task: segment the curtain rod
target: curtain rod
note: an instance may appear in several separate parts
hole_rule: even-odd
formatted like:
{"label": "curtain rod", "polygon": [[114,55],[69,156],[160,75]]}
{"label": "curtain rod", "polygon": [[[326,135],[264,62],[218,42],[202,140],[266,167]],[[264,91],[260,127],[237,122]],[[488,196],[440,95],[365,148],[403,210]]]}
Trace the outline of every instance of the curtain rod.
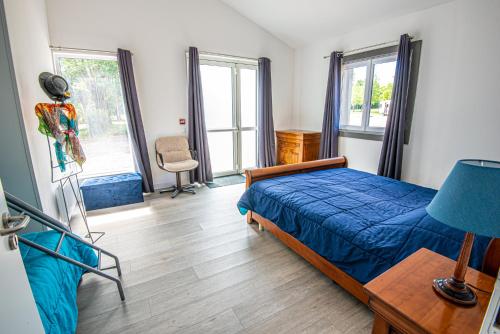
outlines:
{"label": "curtain rod", "polygon": [[[359,48],[348,50],[343,52],[342,51],[343,55],[357,53],[357,52],[366,50],[371,49],[376,47],[385,46],[397,45],[399,42],[399,40],[391,40],[393,41],[389,41],[375,44]],[[326,59],[330,58],[330,55],[327,55],[322,58]],[[410,35],[410,39],[412,39],[415,37],[411,36]]]}
{"label": "curtain rod", "polygon": [[199,53],[207,55],[218,56],[232,58],[236,58],[249,60],[258,61],[258,59],[249,57],[245,57],[230,55],[217,53],[202,51],[199,52]]}
{"label": "curtain rod", "polygon": [[[49,47],[51,50],[60,51],[70,51],[87,52],[104,53],[113,55],[117,55],[117,51],[99,50],[92,49],[78,48],[68,47],[54,46],[50,45]],[[132,53],[131,53],[132,55],[134,54]]]}
{"label": "curtain rod", "polygon": [[[258,62],[258,59],[255,58],[238,56],[225,54],[219,53],[210,52],[204,51],[198,51],[200,55],[205,55],[217,57],[221,57],[237,59],[245,60],[249,61],[253,61]],[[186,55],[189,55],[189,50],[186,50]]]}

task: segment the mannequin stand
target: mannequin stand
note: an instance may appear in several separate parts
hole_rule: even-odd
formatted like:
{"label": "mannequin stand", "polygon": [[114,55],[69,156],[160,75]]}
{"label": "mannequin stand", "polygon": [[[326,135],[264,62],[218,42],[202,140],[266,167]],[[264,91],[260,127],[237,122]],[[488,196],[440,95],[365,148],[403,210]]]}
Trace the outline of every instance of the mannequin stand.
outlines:
{"label": "mannequin stand", "polygon": [[[73,195],[86,228],[87,233],[84,237],[90,239],[94,245],[101,237],[105,235],[105,232],[91,232],[87,220],[86,210],[82,194],[80,190],[80,184],[78,178],[78,176],[82,171],[81,167],[73,160],[68,160],[65,164],[68,172],[59,172],[62,174],[58,177],[55,177],[54,172],[59,169],[59,165],[53,163],[52,146],[49,138],[47,135],[47,142],[50,154],[51,170],[51,183],[59,183],[59,189],[61,192],[65,212],[67,220],[67,226],[72,233],[71,222],[71,214],[68,207],[68,203],[65,192],[65,187],[68,183],[71,188],[71,192]],[[76,180],[76,184],[72,183]],[[93,236],[97,234],[97,238]],[[73,177],[74,181],[71,181]]]}

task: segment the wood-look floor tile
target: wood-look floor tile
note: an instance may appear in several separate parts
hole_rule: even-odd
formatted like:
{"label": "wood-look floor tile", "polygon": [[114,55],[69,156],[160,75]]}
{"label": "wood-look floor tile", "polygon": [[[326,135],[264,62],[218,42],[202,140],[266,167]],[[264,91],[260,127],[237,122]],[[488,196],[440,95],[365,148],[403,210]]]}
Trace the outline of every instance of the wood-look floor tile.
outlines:
{"label": "wood-look floor tile", "polygon": [[127,301],[121,303],[114,283],[94,275],[85,275],[78,292],[79,318],[78,333],[159,333],[164,334],[175,333],[368,333],[371,329],[372,315],[369,309],[333,283],[267,232],[259,232],[255,225],[247,225],[244,217],[239,214],[236,204],[244,188],[244,184],[213,189],[201,188],[195,196],[182,195],[173,200],[167,194],[147,196],[146,202],[118,208],[101,210],[88,215],[92,230],[106,231],[106,235],[98,244],[114,252],[120,257],[123,270],[123,281]]}
{"label": "wood-look floor tile", "polygon": [[[148,300],[140,300],[142,301],[127,303],[123,303],[117,308],[110,312],[106,312],[89,319],[83,320],[79,320],[77,333],[94,333],[92,334],[108,333],[131,324],[136,323],[151,317],[150,307]],[[120,303],[118,299],[117,303]]]}
{"label": "wood-look floor tile", "polygon": [[[191,267],[187,269],[145,280],[139,283],[133,282],[129,284],[124,284],[124,291],[126,295],[126,299],[125,303],[135,302],[141,300],[149,300],[149,298],[165,291],[178,289],[183,286],[199,280]],[[97,315],[112,311],[117,308],[121,307],[122,303],[117,303],[119,300],[115,290],[104,292],[97,289],[93,289],[85,294],[80,294],[78,299],[79,315],[79,319],[84,321]]]}
{"label": "wood-look floor tile", "polygon": [[189,327],[177,331],[177,333],[182,334],[231,334],[239,332],[242,328],[242,327],[238,319],[232,310],[233,309],[229,309],[213,316]]}

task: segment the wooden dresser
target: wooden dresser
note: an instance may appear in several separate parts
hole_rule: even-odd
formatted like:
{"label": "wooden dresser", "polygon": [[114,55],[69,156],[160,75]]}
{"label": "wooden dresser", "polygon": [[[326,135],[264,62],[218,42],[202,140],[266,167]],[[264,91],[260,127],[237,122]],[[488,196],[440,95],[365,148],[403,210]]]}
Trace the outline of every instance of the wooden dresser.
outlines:
{"label": "wooden dresser", "polygon": [[315,160],[318,160],[321,133],[319,132],[299,130],[283,130],[281,131],[276,131],[277,143],[277,164],[280,165],[297,163]]}

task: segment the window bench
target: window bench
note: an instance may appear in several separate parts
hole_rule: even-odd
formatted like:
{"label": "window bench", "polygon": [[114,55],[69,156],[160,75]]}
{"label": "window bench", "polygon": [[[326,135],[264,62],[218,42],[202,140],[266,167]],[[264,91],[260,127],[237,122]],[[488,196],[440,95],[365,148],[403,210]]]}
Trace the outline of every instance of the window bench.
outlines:
{"label": "window bench", "polygon": [[81,189],[85,206],[88,211],[142,202],[144,201],[142,190],[142,176],[138,173],[127,173],[123,174],[95,177],[86,179],[82,182],[80,187]]}

